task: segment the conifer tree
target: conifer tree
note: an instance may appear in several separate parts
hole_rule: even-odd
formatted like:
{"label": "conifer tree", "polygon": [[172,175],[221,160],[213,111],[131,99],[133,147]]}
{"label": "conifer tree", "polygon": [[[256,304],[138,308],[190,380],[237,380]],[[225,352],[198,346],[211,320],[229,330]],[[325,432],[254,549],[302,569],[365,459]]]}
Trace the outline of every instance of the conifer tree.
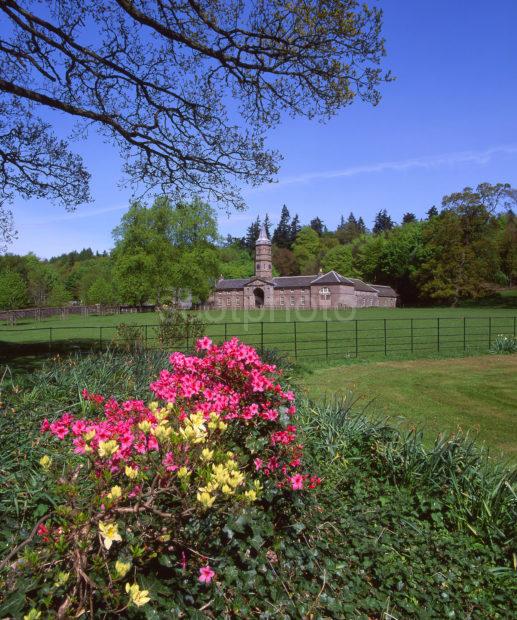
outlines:
{"label": "conifer tree", "polygon": [[261,222],[259,216],[257,216],[256,220],[248,227],[246,235],[245,242],[246,247],[250,252],[254,252],[256,241],[260,233]]}
{"label": "conifer tree", "polygon": [[301,229],[301,226],[298,214],[295,214],[291,222],[289,233],[289,246],[291,249],[297,237],[297,236]]}
{"label": "conifer tree", "polygon": [[290,214],[288,209],[285,203],[282,208],[281,213],[280,220],[273,234],[272,241],[276,246],[285,248],[289,248],[291,244],[290,233]]}
{"label": "conifer tree", "polygon": [[390,230],[395,226],[393,221],[385,209],[383,209],[376,214],[373,230],[373,234],[376,235],[386,231]]}

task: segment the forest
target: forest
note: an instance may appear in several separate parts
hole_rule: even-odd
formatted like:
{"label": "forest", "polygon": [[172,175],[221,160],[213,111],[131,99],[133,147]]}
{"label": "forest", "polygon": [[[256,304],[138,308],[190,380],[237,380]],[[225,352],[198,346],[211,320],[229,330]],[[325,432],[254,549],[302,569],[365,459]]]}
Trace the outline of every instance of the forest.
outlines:
{"label": "forest", "polygon": [[[491,294],[495,289],[514,286],[517,279],[517,219],[515,213],[517,193],[510,185],[481,183],[475,189],[469,187],[443,197],[440,207],[431,206],[422,220],[409,211],[397,223],[384,208],[377,213],[371,229],[367,227],[362,216],[351,211],[342,215],[336,229],[328,227],[318,216],[305,223],[284,204],[276,227],[265,213],[263,222],[273,243],[274,275],[310,274],[335,270],[345,276],[359,277],[369,282],[393,285],[403,305],[440,304],[454,305],[463,300],[482,298]],[[260,217],[253,221],[242,237],[222,237],[218,229],[217,210],[196,197],[189,203],[176,203],[166,196],[160,196],[151,205],[133,202],[113,232],[114,246],[110,251],[94,252],[88,248],[45,259],[30,254],[23,256],[8,254],[0,256],[0,309],[67,305],[71,303],[111,305],[122,304],[168,303],[188,297],[198,304],[206,303],[215,282],[221,275],[226,278],[244,278],[252,275],[254,245],[262,223]]]}

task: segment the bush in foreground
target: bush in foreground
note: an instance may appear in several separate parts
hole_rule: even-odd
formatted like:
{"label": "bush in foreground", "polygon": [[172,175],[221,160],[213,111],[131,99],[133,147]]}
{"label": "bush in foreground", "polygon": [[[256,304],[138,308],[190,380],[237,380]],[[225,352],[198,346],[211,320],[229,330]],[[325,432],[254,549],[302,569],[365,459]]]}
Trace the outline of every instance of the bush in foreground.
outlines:
{"label": "bush in foreground", "polygon": [[[516,575],[517,470],[494,461],[467,436],[440,437],[433,446],[424,445],[419,431],[404,432],[370,413],[363,414],[351,394],[349,399],[316,404],[297,398],[297,442],[304,443],[304,467],[321,475],[324,483],[309,493],[283,488],[270,503],[264,494],[252,503],[222,500],[215,511],[198,508],[193,549],[203,554],[203,558],[187,550],[187,569],[183,570],[181,553],[164,547],[143,563],[137,558],[119,587],[126,603],[125,582],[148,591],[150,601],[139,607],[132,605],[120,614],[126,617],[171,618],[352,618],[361,620],[421,618],[504,619],[517,616]],[[38,461],[46,455],[52,458],[52,472],[58,472],[70,458],[70,434],[62,441],[36,431],[49,412],[73,411],[88,419],[99,418],[98,405],[81,397],[82,388],[115,396],[122,403],[127,393],[147,401],[150,382],[165,365],[166,357],[154,351],[131,356],[111,352],[56,360],[27,378],[23,390],[4,381],[0,425],[3,441],[0,453],[0,556],[6,558],[14,547],[28,538],[38,520],[62,502]],[[0,575],[0,616],[23,618],[27,599],[34,601],[43,618],[53,614],[44,608],[48,595],[64,592],[40,568],[27,575],[16,569],[18,561],[42,546],[39,539],[12,557]],[[199,581],[199,569],[207,565],[216,573],[208,584]],[[117,608],[96,608],[95,617],[112,617]],[[120,552],[127,540],[113,542],[110,553]],[[231,420],[219,440],[228,441],[233,428]],[[283,392],[289,391],[284,378],[294,370],[289,368],[281,379]],[[258,477],[252,465],[251,478]]]}
{"label": "bush in foreground", "polygon": [[[264,537],[290,525],[290,516],[296,512],[293,495],[316,487],[320,479],[302,470],[301,447],[296,440],[294,395],[280,386],[275,366],[263,363],[254,349],[234,339],[216,347],[207,337],[197,341],[203,356],[170,355],[171,370],[163,370],[150,387],[156,400],[146,405],[142,400],[120,401],[83,390],[80,413],[67,412],[51,422],[45,419],[41,429],[63,444],[62,449],[42,456],[39,461],[52,489],[54,509],[38,520],[21,554],[10,553],[6,561],[16,557],[6,587],[14,591],[12,605],[17,609],[21,590],[28,601],[27,615],[52,612],[61,617],[100,613],[138,615],[141,607],[178,613],[191,605],[221,613],[235,613],[232,583],[240,569],[220,559],[223,546],[243,534],[244,544],[235,550],[243,572],[260,555],[266,564],[278,562],[277,550]],[[211,600],[205,601],[208,588]]]}

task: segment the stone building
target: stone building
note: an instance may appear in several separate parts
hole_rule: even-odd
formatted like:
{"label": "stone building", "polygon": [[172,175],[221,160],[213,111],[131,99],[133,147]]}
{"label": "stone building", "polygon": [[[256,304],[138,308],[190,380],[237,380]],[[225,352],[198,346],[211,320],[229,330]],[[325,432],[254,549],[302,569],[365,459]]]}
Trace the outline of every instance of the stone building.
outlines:
{"label": "stone building", "polygon": [[313,275],[272,277],[271,243],[263,226],[256,244],[255,261],[255,275],[250,278],[240,279],[219,279],[209,303],[216,308],[227,308],[254,309],[258,308],[299,309],[331,309],[369,307],[396,307],[397,293],[390,286],[368,284],[356,278],[345,277],[334,271]]}

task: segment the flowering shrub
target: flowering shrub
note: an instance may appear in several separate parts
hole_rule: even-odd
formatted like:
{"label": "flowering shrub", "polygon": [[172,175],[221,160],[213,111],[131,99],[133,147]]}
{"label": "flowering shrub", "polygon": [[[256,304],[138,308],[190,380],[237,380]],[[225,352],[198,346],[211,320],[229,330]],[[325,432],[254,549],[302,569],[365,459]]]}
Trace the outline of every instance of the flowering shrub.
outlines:
{"label": "flowering shrub", "polygon": [[[209,540],[219,540],[223,529],[228,537],[234,536],[228,523],[244,523],[253,510],[281,511],[286,502],[321,483],[319,478],[302,469],[302,446],[297,442],[294,395],[282,387],[276,366],[262,362],[255,350],[234,339],[217,347],[206,337],[197,341],[198,357],[175,353],[170,356],[171,370],[163,370],[150,387],[155,399],[147,404],[140,400],[119,401],[83,390],[82,416],[67,412],[52,422],[45,420],[41,429],[70,452],[60,466],[47,454],[40,459],[41,468],[53,483],[61,500],[51,514],[43,516],[34,528],[34,542],[12,566],[19,577],[25,572],[40,575],[39,594],[26,611],[27,618],[52,610],[62,617],[74,617],[100,609],[111,614],[133,614],[140,607],[152,607],[160,587],[146,585],[151,566],[158,564],[167,570],[166,583],[176,580],[178,588],[221,588],[217,558],[210,557]],[[268,558],[278,557],[272,549]]]}

